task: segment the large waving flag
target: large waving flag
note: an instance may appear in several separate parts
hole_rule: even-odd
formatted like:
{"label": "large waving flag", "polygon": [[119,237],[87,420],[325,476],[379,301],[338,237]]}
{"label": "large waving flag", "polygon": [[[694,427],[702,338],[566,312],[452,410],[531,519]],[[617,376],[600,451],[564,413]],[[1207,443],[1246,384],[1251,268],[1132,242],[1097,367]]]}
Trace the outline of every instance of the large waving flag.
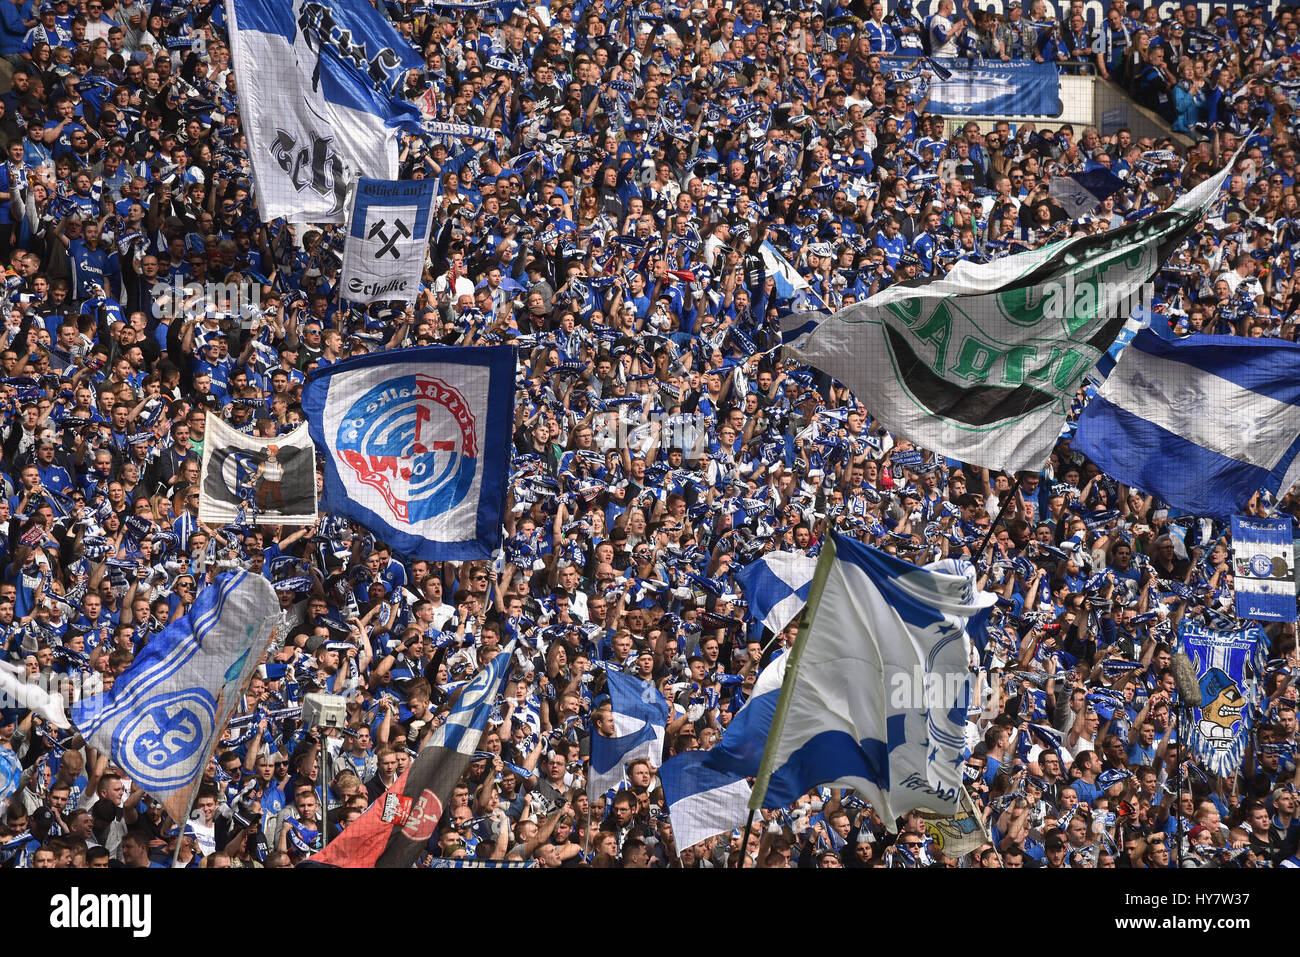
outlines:
{"label": "large waving flag", "polygon": [[1188,512],[1226,519],[1241,511],[1260,488],[1277,495],[1300,480],[1300,345],[1283,340],[1201,335],[1171,342],[1145,329],[1127,346],[1114,370],[1081,415],[1072,447],[1084,453],[1109,475]]}
{"label": "large waving flag", "polygon": [[623,779],[625,763],[637,758],[647,758],[657,767],[662,757],[667,715],[667,702],[654,684],[619,671],[607,670],[607,687],[613,722],[613,736],[607,736],[596,726],[591,737],[591,768],[589,792],[594,795],[615,786]]}
{"label": "large waving flag", "polygon": [[1228,631],[1212,629],[1184,619],[1178,630],[1180,648],[1196,668],[1201,694],[1201,706],[1192,708],[1191,727],[1187,737],[1188,746],[1210,773],[1222,778],[1231,778],[1239,769],[1250,734],[1251,716],[1256,698],[1258,677],[1266,659],[1267,639],[1259,625]]}
{"label": "large waving flag", "polygon": [[111,762],[163,804],[174,820],[185,820],[194,789],[246,685],[258,666],[279,616],[279,603],[269,582],[260,575],[241,571],[224,574],[199,594],[189,612],[149,641],[108,692],[73,705],[71,719],[88,743],[109,755]]}
{"label": "large waving flag", "polygon": [[443,723],[432,734],[409,769],[357,819],[320,853],[310,859],[315,864],[363,868],[383,867],[408,868],[425,852],[442,816],[444,804],[474,754],[489,717],[511,672],[514,642],[510,643],[466,684]]}
{"label": "large waving flag", "polygon": [[1076,238],[983,265],[961,260],[947,276],[919,286],[894,285],[827,318],[800,342],[786,347],[786,355],[811,364],[848,386],[886,428],[940,454],[997,469],[1038,470],[1051,453],[1082,379],[1097,363],[1120,332],[1141,289],[1201,219],[1231,170],[1230,166],[1194,188],[1165,210],[1106,233]]}
{"label": "large waving flag", "polygon": [[771,552],[746,566],[735,575],[743,590],[750,612],[757,621],[773,632],[780,632],[806,604],[816,566],[816,559],[794,552]]}
{"label": "large waving flag", "polygon": [[918,806],[942,813],[956,813],[965,757],[965,723],[971,698],[970,663],[972,640],[981,640],[995,595],[977,590],[973,566],[950,559],[920,568],[833,532],[822,550],[800,636],[789,653],[781,691],[751,801],[751,807],[784,807],[816,785],[853,787],[887,822]]}
{"label": "large waving flag", "polygon": [[1049,186],[1049,194],[1060,203],[1070,219],[1076,219],[1093,210],[1104,200],[1125,187],[1125,181],[1099,163],[1090,162],[1083,171],[1052,177]]}
{"label": "large waving flag", "polygon": [[398,129],[419,133],[422,119],[419,109],[396,96],[410,69],[423,69],[422,57],[367,0],[225,0],[234,68],[259,209],[265,222],[280,217],[321,223],[345,221],[347,190],[354,177],[398,178]]}
{"label": "large waving flag", "polygon": [[438,346],[355,356],[312,373],[303,389],[303,403],[312,437],[325,460],[324,508],[364,524],[380,539],[408,558],[457,561],[489,559],[500,544],[513,413],[515,354],[512,346],[455,348]]}

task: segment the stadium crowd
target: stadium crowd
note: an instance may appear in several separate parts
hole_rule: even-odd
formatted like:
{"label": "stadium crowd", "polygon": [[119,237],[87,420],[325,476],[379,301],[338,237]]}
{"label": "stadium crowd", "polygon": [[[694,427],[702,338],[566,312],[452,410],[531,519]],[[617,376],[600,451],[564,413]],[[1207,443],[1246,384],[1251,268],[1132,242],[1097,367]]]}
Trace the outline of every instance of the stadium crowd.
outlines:
{"label": "stadium crowd", "polygon": [[[470,858],[569,867],[1031,867],[1297,866],[1295,627],[1272,624],[1251,742],[1236,777],[1206,774],[1177,742],[1170,643],[1182,616],[1232,621],[1233,571],[1228,528],[1185,515],[1100,473],[1064,440],[1040,473],[1003,474],[931,455],[895,464],[911,443],[883,431],[843,387],[780,353],[780,319],[801,309],[837,309],[890,286],[1148,215],[1217,169],[1248,138],[1221,206],[1157,276],[1156,319],[1182,334],[1296,337],[1293,247],[1300,241],[1294,112],[1300,21],[1292,11],[1172,12],[1114,0],[1094,37],[1080,9],[1010,0],[1004,17],[940,0],[931,18],[909,6],[646,0],[386,7],[400,32],[424,52],[402,93],[434,119],[494,128],[494,138],[405,138],[401,173],[442,181],[425,289],[416,302],[350,309],[337,288],[344,229],[260,222],[220,6],[90,0],[0,4],[0,255],[4,268],[0,647],[36,681],[57,678],[84,695],[103,688],[224,569],[247,566],[278,584],[282,626],[181,827],[104,756],[20,709],[0,712],[0,748],[13,749],[24,771],[0,822],[4,867],[163,866],[211,867],[289,867],[322,846],[320,748],[324,746],[330,832],[345,828],[407,767],[456,689],[512,640],[518,667],[422,862]],[[1000,599],[969,725],[968,785],[990,841],[962,858],[945,857],[918,815],[885,822],[858,795],[827,789],[695,847],[676,847],[654,762],[634,762],[616,793],[588,794],[583,770],[607,668],[628,669],[659,687],[669,716],[664,756],[716,743],[766,663],[794,640],[796,624],[773,636],[749,620],[735,571],[773,548],[815,555],[832,527],[915,562],[968,554]],[[198,523],[199,464],[208,416],[269,436],[297,426],[304,375],[355,354],[414,345],[516,343],[520,362],[503,551],[496,562],[408,562],[364,529],[327,515],[312,527]],[[985,126],[927,112],[933,70],[881,71],[880,53],[1052,61],[1119,79],[1187,136],[1153,139],[1030,122]],[[1108,166],[1128,187],[1076,221],[1051,199],[1047,183],[1092,161]],[[295,719],[309,690],[347,695],[348,729],[321,737]],[[179,294],[192,281],[256,292],[255,305],[229,313]],[[1300,515],[1289,494],[1251,509]],[[1062,746],[1045,746],[1028,725],[1054,726]]]}

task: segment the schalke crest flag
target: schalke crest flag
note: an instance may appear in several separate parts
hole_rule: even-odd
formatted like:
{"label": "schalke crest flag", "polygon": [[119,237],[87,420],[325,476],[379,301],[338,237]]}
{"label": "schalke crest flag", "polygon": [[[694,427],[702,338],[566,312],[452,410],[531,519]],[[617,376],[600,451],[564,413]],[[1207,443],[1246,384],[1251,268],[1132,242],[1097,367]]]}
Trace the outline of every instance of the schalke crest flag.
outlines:
{"label": "schalke crest flag", "polygon": [[1232,517],[1233,563],[1236,613],[1239,618],[1267,621],[1292,622],[1297,621],[1296,582],[1292,563],[1294,556],[1291,518],[1283,516],[1270,518]]}
{"label": "schalke crest flag", "polygon": [[1256,678],[1263,663],[1267,642],[1260,626],[1230,631],[1221,631],[1184,620],[1178,629],[1181,648],[1195,666],[1200,686],[1202,702],[1200,707],[1192,709],[1192,724],[1187,743],[1209,772],[1220,777],[1232,776],[1239,768],[1250,731],[1250,706],[1255,698]]}
{"label": "schalke crest flag", "polygon": [[279,604],[271,584],[259,574],[240,571],[223,574],[199,593],[189,612],[150,640],[108,692],[74,704],[70,717],[88,744],[109,755],[113,764],[162,803],[174,820],[185,820],[193,790],[269,642],[279,615]]}
{"label": "schalke crest flag", "polygon": [[377,537],[407,557],[434,560],[488,560],[500,544],[513,413],[515,352],[512,346],[476,347],[432,347],[356,356],[312,373],[303,389],[303,403],[312,436],[325,458],[324,509],[365,525]]}
{"label": "schalke crest flag", "polygon": [[340,284],[343,298],[353,302],[370,302],[380,300],[414,300],[418,294],[429,242],[429,234],[438,180],[387,181],[362,178],[357,185],[343,257]]}
{"label": "schalke crest flag", "polygon": [[1081,382],[1119,335],[1141,290],[1201,219],[1231,170],[1231,162],[1219,173],[1198,185],[1165,210],[1108,232],[1071,239],[990,263],[959,262],[945,277],[921,285],[899,284],[841,310],[822,321],[799,343],[786,347],[786,356],[811,364],[849,387],[886,428],[945,456],[997,469],[1037,471],[1051,454]]}
{"label": "schalke crest flag", "polygon": [[215,415],[209,417],[204,445],[200,486],[199,521],[222,525],[233,522],[263,524],[307,525],[316,521],[316,485],[315,452],[305,424],[286,434],[273,437],[252,437],[231,428]]}

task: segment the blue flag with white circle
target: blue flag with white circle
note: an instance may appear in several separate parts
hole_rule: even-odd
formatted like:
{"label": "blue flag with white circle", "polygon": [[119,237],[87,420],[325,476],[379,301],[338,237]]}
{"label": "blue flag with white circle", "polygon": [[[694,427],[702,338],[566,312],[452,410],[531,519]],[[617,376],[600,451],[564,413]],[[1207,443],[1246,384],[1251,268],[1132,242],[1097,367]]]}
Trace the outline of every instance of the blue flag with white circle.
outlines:
{"label": "blue flag with white circle", "polygon": [[280,607],[271,584],[259,574],[240,571],[224,574],[198,594],[190,610],[149,641],[108,691],[73,705],[71,719],[88,744],[107,754],[123,774],[160,801],[175,821],[185,819],[191,794],[271,638]]}
{"label": "blue flag with white circle", "polygon": [[488,560],[500,545],[508,468],[514,395],[515,347],[431,347],[360,355],[314,372],[305,385],[302,399],[312,437],[325,460],[324,509],[359,523],[404,556],[429,560]]}

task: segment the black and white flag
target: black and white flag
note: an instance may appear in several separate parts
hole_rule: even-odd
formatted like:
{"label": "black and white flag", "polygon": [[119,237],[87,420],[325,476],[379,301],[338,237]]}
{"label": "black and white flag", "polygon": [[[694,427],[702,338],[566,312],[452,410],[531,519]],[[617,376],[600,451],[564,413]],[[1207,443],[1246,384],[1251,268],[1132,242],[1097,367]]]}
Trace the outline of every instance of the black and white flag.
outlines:
{"label": "black and white flag", "polygon": [[203,453],[199,521],[216,524],[237,523],[303,525],[316,522],[317,510],[315,449],[305,424],[285,435],[264,438],[246,435],[231,428],[215,416],[209,415]]}

